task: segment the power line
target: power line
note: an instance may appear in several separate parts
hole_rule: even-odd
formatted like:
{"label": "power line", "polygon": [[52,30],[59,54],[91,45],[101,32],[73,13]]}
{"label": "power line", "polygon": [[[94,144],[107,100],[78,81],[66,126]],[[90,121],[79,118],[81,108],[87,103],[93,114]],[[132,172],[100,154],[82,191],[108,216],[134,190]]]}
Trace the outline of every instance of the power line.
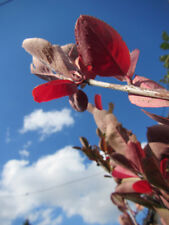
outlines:
{"label": "power line", "polygon": [[0,199],[1,197],[4,198],[19,197],[25,197],[35,194],[37,194],[51,191],[55,189],[64,187],[65,186],[70,185],[74,183],[79,183],[77,182],[83,181],[89,179],[93,177],[99,176],[99,175],[103,174],[103,172],[99,172],[101,173],[97,173],[89,176],[79,178],[74,180],[68,181],[63,183],[48,187],[48,188],[41,189],[34,191],[30,191],[29,193],[29,191],[22,193],[17,194],[17,193],[12,194],[0,195]]}

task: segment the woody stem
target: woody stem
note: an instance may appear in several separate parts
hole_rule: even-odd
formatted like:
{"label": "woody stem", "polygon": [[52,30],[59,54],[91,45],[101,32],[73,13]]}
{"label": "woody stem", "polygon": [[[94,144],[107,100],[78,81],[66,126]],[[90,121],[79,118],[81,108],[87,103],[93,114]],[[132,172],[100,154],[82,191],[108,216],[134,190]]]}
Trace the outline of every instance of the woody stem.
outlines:
{"label": "woody stem", "polygon": [[168,100],[169,102],[169,91],[168,91],[165,89],[145,89],[132,85],[122,85],[110,83],[99,81],[91,79],[89,79],[86,81],[88,85],[95,86],[117,90],[129,93],[130,94],[138,95],[142,96],[155,98],[160,99]]}

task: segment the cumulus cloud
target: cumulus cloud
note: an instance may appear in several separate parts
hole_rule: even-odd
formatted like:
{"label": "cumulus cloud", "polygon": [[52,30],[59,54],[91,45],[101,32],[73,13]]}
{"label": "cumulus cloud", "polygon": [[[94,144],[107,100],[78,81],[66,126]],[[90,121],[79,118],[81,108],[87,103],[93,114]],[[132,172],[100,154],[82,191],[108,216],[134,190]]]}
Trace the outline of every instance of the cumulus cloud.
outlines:
{"label": "cumulus cloud", "polygon": [[29,114],[24,117],[23,126],[21,130],[20,129],[20,133],[25,133],[31,131],[37,131],[40,133],[41,139],[42,140],[47,136],[62,130],[65,126],[69,126],[73,124],[74,122],[74,120],[72,116],[71,115],[71,111],[68,109],[63,109],[60,111],[51,111],[45,112],[41,109],[38,109]]}
{"label": "cumulus cloud", "polygon": [[[110,193],[113,191],[115,184],[112,179],[104,178],[103,175],[104,173],[101,168],[96,166],[95,163],[84,164],[84,157],[81,156],[78,151],[73,149],[69,145],[53,154],[41,158],[32,164],[25,160],[10,160],[5,164],[1,175],[0,186],[0,205],[3,205],[0,211],[0,225],[10,225],[12,220],[16,219],[18,217],[30,215],[30,220],[32,219],[31,214],[35,215],[35,211],[44,205],[48,207],[44,213],[46,215],[46,224],[41,222],[37,225],[48,225],[48,221],[54,221],[53,216],[53,212],[51,209],[61,208],[68,218],[74,215],[82,216],[83,220],[89,223],[95,223],[104,224],[104,223],[116,221],[118,216],[118,212],[115,206],[110,202]],[[59,224],[62,220],[59,214],[54,224]]]}
{"label": "cumulus cloud", "polygon": [[29,157],[30,154],[28,150],[27,150],[32,144],[32,140],[31,142],[30,140],[26,142],[23,146],[21,150],[19,150],[19,153],[21,157]]}

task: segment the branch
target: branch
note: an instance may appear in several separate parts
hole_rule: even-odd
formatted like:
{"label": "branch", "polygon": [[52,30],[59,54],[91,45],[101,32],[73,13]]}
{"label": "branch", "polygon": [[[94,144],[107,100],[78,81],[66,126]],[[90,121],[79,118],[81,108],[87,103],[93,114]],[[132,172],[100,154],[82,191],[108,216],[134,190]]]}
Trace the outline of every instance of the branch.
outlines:
{"label": "branch", "polygon": [[112,90],[117,90],[129,93],[130,94],[139,95],[149,97],[160,99],[168,100],[169,102],[169,90],[168,92],[165,88],[164,90],[162,89],[145,89],[132,85],[122,85],[109,83],[95,80],[92,79],[88,79],[87,82],[87,84],[93,86],[97,86],[105,88],[114,89]]}

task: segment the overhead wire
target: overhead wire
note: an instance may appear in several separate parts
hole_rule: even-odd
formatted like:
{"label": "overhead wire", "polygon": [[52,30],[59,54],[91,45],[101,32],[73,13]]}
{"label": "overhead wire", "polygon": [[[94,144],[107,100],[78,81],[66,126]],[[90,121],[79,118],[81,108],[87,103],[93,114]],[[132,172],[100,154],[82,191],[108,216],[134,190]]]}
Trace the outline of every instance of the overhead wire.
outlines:
{"label": "overhead wire", "polygon": [[37,194],[51,191],[58,188],[62,188],[62,187],[76,183],[89,179],[93,177],[99,176],[100,175],[104,173],[102,172],[94,174],[93,174],[89,176],[83,177],[76,179],[72,180],[59,184],[58,184],[45,188],[33,191],[27,191],[23,193],[19,193],[7,194],[0,194],[0,198],[4,198],[19,197],[25,197],[35,194]]}

